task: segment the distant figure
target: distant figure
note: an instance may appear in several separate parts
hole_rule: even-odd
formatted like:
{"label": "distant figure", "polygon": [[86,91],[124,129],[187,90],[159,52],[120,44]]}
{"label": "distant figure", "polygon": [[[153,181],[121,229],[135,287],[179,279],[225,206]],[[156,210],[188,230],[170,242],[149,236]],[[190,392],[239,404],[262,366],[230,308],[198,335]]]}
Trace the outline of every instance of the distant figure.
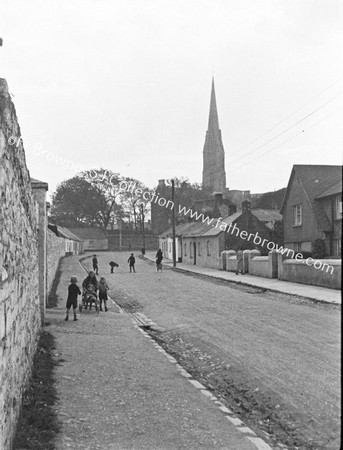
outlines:
{"label": "distant figure", "polygon": [[97,276],[98,274],[98,260],[95,254],[94,253],[92,261],[93,265],[93,269],[95,272]]}
{"label": "distant figure", "polygon": [[114,267],[119,267],[119,264],[115,263],[117,262],[111,261],[109,264],[111,268],[111,273],[114,273]]}
{"label": "distant figure", "polygon": [[243,249],[241,246],[237,252],[237,256],[236,254],[237,260],[237,262],[236,275],[238,275],[240,271],[242,275],[244,275],[243,268]]}
{"label": "distant figure", "polygon": [[105,312],[107,312],[108,311],[107,304],[108,297],[107,292],[109,289],[109,287],[104,277],[101,277],[99,283],[99,295],[100,307],[100,311],[104,311],[102,309],[102,300],[104,303]]}
{"label": "distant figure", "polygon": [[146,255],[145,254],[145,250],[144,246],[141,250],[142,256]]}
{"label": "distant figure", "polygon": [[162,272],[162,266],[163,254],[161,249],[159,249],[156,254],[156,264],[157,272]]}
{"label": "distant figure", "polygon": [[135,258],[133,253],[131,253],[131,255],[128,260],[130,272],[131,273],[132,271],[135,272]]}
{"label": "distant figure", "polygon": [[66,304],[66,309],[67,307],[65,321],[69,321],[69,314],[71,306],[73,306],[74,321],[78,320],[76,316],[77,303],[77,299],[78,295],[82,295],[79,287],[77,284],[77,277],[71,277],[70,283],[71,281],[71,283],[68,287],[68,296]]}

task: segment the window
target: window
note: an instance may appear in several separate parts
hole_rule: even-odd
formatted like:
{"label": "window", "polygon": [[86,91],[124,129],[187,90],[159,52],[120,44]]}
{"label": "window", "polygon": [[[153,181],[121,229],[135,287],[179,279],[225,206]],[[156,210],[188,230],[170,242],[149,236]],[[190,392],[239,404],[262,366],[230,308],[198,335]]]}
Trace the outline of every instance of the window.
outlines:
{"label": "window", "polygon": [[199,241],[198,246],[198,256],[201,256],[201,244]]}
{"label": "window", "polygon": [[293,206],[293,226],[301,226],[302,224],[302,204]]}
{"label": "window", "polygon": [[342,217],[342,196],[337,196],[335,199],[335,215],[336,219],[341,219]]}
{"label": "window", "polygon": [[341,256],[341,240],[339,240],[341,239],[337,240],[337,246],[336,248],[337,256]]}
{"label": "window", "polygon": [[192,248],[193,246],[191,241],[190,244],[190,258],[194,257],[193,256]]}
{"label": "window", "polygon": [[209,256],[211,254],[210,251],[211,250],[210,245],[210,241],[207,241],[207,255]]}

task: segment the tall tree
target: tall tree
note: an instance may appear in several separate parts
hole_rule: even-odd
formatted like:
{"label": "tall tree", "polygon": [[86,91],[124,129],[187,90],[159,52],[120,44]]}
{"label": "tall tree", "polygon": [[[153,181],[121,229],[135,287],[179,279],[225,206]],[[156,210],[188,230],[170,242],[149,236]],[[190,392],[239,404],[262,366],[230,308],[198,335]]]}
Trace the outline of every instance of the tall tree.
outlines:
{"label": "tall tree", "polygon": [[[142,225],[142,211],[144,218],[149,214],[150,210],[150,201],[146,199],[148,199],[151,197],[153,190],[148,188],[140,181],[136,179],[129,177],[125,177],[121,179],[122,186],[128,186],[132,188],[126,189],[122,191],[122,205],[126,215],[129,219],[130,223],[132,223],[136,232]],[[137,191],[138,188],[141,192],[141,194],[138,190],[138,196]]]}
{"label": "tall tree", "polygon": [[112,224],[124,216],[124,212],[120,203],[119,182],[120,178],[118,174],[100,169],[92,169],[81,173],[81,174],[63,182],[58,186],[52,202],[51,215],[57,222],[69,226],[76,226],[80,225],[97,226],[103,229],[107,229]]}
{"label": "tall tree", "polygon": [[90,183],[80,176],[76,176],[68,180],[62,182],[57,188],[52,200],[52,205],[50,214],[53,219],[58,223],[65,226],[96,225],[100,226],[103,225],[99,213],[99,206],[103,201],[103,200],[99,192],[94,189]]}

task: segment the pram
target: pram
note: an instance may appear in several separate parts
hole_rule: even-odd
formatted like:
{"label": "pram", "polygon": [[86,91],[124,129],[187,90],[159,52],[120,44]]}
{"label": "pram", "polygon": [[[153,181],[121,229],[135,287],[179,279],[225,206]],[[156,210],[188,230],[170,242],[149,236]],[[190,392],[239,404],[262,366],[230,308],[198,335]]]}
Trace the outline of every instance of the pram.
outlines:
{"label": "pram", "polygon": [[95,309],[98,314],[100,310],[99,305],[100,303],[98,299],[97,294],[95,290],[93,285],[88,285],[87,290],[86,287],[83,291],[82,298],[82,302],[79,306],[79,311],[81,314],[83,307],[86,311],[87,310],[89,305],[89,310],[93,309],[92,308],[93,302],[95,305]]}

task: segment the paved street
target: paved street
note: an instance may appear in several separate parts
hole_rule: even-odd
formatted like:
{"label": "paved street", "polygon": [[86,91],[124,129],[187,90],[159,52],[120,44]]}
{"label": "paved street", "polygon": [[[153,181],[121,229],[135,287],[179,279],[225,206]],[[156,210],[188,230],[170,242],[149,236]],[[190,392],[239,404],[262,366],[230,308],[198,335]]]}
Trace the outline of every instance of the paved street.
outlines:
{"label": "paved street", "polygon": [[[123,305],[140,311],[168,333],[173,333],[187,343],[196,345],[204,353],[223,360],[237,379],[244,380],[246,388],[266,395],[274,407],[283,409],[296,433],[310,445],[306,448],[339,449],[340,411],[340,314],[337,306],[316,304],[279,294],[257,292],[252,289],[235,288],[225,283],[207,280],[166,270],[157,274],[154,265],[136,258],[136,274],[129,273],[126,261],[129,255],[104,253],[99,255],[101,276],[105,271],[113,289],[114,298]],[[116,273],[110,276],[108,262],[114,258],[120,265]]]}
{"label": "paved street", "polygon": [[[128,314],[120,314],[118,308],[110,302],[108,312],[83,311],[78,317],[78,321],[65,321],[65,295],[71,274],[77,276],[80,282],[85,278],[85,272],[75,257],[63,259],[61,267],[62,274],[57,287],[59,306],[48,310],[47,317],[49,324],[46,329],[54,336],[56,343],[54,355],[58,364],[54,372],[54,377],[58,400],[53,408],[62,426],[51,447],[58,450],[74,449],[91,450],[173,450],[177,449],[192,450],[204,449],[231,450],[271,450],[270,446],[248,428],[186,372],[143,331]],[[276,450],[283,450],[280,446],[272,447]]]}

